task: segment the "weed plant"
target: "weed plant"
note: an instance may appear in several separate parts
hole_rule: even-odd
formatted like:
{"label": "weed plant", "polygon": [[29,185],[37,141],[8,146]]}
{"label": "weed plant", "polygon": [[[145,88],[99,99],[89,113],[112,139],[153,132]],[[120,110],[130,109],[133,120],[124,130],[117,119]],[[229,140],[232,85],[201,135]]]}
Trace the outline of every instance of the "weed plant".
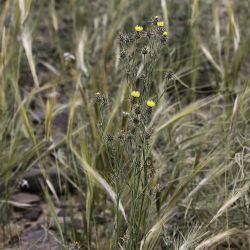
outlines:
{"label": "weed plant", "polygon": [[[118,39],[121,50],[120,55],[121,64],[127,80],[128,90],[127,98],[124,101],[125,111],[123,111],[124,118],[121,124],[116,125],[122,127],[114,135],[111,130],[108,135],[105,130],[108,124],[104,124],[105,118],[105,107],[107,103],[106,97],[96,92],[96,101],[99,105],[100,120],[99,125],[102,137],[106,136],[106,144],[108,155],[109,165],[112,169],[112,181],[115,187],[116,199],[114,241],[114,248],[118,249],[121,244],[120,239],[122,236],[125,240],[125,249],[138,249],[140,240],[145,236],[148,225],[146,219],[149,215],[151,199],[149,198],[152,191],[152,178],[153,168],[150,144],[150,139],[152,131],[149,127],[151,116],[157,101],[153,101],[151,97],[154,92],[153,88],[155,69],[159,60],[161,51],[166,45],[168,34],[163,21],[158,17],[154,17],[150,26],[146,27],[139,26],[135,26],[134,31],[129,33],[120,33]],[[129,201],[129,216],[126,220],[128,224],[125,237],[121,229],[121,219],[119,206],[125,185],[129,187],[130,198]],[[158,98],[155,94],[154,100]]]}

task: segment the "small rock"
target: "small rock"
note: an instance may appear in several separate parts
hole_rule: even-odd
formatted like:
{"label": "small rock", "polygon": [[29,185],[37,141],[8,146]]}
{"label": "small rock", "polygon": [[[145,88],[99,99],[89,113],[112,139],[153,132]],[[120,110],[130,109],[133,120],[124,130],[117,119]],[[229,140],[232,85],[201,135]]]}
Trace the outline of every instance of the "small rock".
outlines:
{"label": "small rock", "polygon": [[60,209],[57,215],[60,217],[63,217],[70,216],[70,211],[68,209],[62,208],[64,209]]}
{"label": "small rock", "polygon": [[13,197],[10,199],[16,202],[24,203],[29,204],[36,203],[40,202],[40,197],[37,195],[24,192],[21,192],[17,193],[11,196]]}
{"label": "small rock", "polygon": [[54,231],[48,230],[49,231],[42,229],[35,229],[37,230],[28,231],[24,233],[21,237],[20,242],[20,249],[23,250],[31,249],[34,250],[62,250],[63,248],[62,244],[60,242],[55,236],[53,232]]}
{"label": "small rock", "polygon": [[36,206],[38,207],[33,207],[25,210],[23,214],[24,218],[32,221],[36,221],[41,214],[42,212],[42,210],[40,206]]}
{"label": "small rock", "polygon": [[[46,185],[43,174],[39,168],[34,168],[22,175],[22,178],[26,180],[28,184],[28,187],[20,187],[22,191],[33,193],[42,193],[44,188]],[[53,167],[46,170],[46,172],[50,179],[53,186],[58,194],[64,193],[63,192],[60,187],[66,184],[66,179],[62,176],[58,176],[60,175],[55,167]],[[61,181],[61,186],[60,184]]]}
{"label": "small rock", "polygon": [[[82,229],[84,227],[83,222],[80,218],[73,218],[73,219],[70,217],[58,217],[57,221],[61,226],[62,227],[66,227],[64,226],[68,227],[70,225],[74,227],[75,228]],[[53,229],[57,230],[55,229],[57,229],[57,225],[54,219],[53,218],[50,222],[50,227],[48,228]]]}

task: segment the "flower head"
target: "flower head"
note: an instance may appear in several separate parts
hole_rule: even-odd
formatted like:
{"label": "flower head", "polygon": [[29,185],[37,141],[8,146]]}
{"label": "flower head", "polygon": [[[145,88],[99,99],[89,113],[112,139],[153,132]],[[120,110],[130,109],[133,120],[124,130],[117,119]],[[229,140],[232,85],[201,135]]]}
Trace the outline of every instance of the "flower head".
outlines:
{"label": "flower head", "polygon": [[138,25],[135,26],[135,31],[138,32],[139,32],[143,31],[143,27]]}
{"label": "flower head", "polygon": [[150,100],[147,101],[147,105],[149,108],[153,108],[156,104],[154,101]]}
{"label": "flower head", "polygon": [[157,21],[157,26],[159,27],[163,27],[164,26],[164,22],[163,21],[159,21],[158,23]]}
{"label": "flower head", "polygon": [[132,91],[131,94],[132,97],[139,98],[140,96],[140,92],[138,91]]}
{"label": "flower head", "polygon": [[154,25],[157,25],[157,23],[160,19],[160,17],[158,16],[154,16],[152,22]]}
{"label": "flower head", "polygon": [[165,37],[169,36],[168,35],[168,32],[166,30],[165,33],[164,31],[162,35]]}

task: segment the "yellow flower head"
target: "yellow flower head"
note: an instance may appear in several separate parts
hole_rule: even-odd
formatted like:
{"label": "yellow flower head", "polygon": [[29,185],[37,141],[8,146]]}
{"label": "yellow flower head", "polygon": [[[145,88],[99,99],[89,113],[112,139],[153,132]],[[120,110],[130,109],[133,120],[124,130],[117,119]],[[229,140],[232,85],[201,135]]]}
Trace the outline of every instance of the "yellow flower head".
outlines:
{"label": "yellow flower head", "polygon": [[166,37],[168,36],[168,32],[166,30],[164,33],[163,31],[163,36]]}
{"label": "yellow flower head", "polygon": [[157,26],[159,27],[163,27],[164,26],[164,22],[163,21],[159,21],[158,23],[157,21]]}
{"label": "yellow flower head", "polygon": [[135,26],[135,31],[138,32],[139,32],[143,31],[143,27],[138,25]]}
{"label": "yellow flower head", "polygon": [[156,104],[154,101],[150,100],[147,101],[147,106],[151,108],[153,108]]}
{"label": "yellow flower head", "polygon": [[140,96],[140,92],[138,91],[132,91],[131,94],[132,97],[139,98]]}

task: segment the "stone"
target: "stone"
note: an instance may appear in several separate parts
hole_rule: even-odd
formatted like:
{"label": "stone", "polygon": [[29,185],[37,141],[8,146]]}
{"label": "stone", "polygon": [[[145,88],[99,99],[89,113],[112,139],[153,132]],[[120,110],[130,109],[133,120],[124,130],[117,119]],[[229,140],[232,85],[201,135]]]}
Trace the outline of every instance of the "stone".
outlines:
{"label": "stone", "polygon": [[63,246],[62,245],[55,235],[55,234],[52,230],[38,229],[40,228],[37,229],[28,231],[23,234],[20,239],[20,249],[23,250],[31,249],[34,250],[63,250]]}
{"label": "stone", "polygon": [[[34,168],[26,172],[22,177],[22,179],[26,180],[28,184],[28,187],[20,187],[21,190],[24,191],[32,193],[42,193],[44,188],[44,186],[46,186],[44,178],[42,173],[40,169],[38,168]],[[52,167],[54,168],[49,168],[46,172],[49,177],[51,181],[53,186],[58,194],[60,194],[64,191],[62,190],[60,190],[59,179],[59,174],[56,168]],[[65,178],[64,180],[63,176],[60,176],[60,179],[62,183],[62,186],[65,182]]]}
{"label": "stone", "polygon": [[31,221],[36,221],[38,219],[42,212],[42,210],[40,206],[35,206],[37,207],[33,207],[25,210],[24,211],[23,215],[25,219],[27,219]]}
{"label": "stone", "polygon": [[28,204],[39,203],[41,199],[38,195],[32,194],[25,192],[21,192],[14,194],[11,196],[11,200],[17,202],[24,203]]}
{"label": "stone", "polygon": [[68,209],[62,208],[62,210],[61,208],[57,214],[59,217],[63,217],[70,216],[70,211]]}

